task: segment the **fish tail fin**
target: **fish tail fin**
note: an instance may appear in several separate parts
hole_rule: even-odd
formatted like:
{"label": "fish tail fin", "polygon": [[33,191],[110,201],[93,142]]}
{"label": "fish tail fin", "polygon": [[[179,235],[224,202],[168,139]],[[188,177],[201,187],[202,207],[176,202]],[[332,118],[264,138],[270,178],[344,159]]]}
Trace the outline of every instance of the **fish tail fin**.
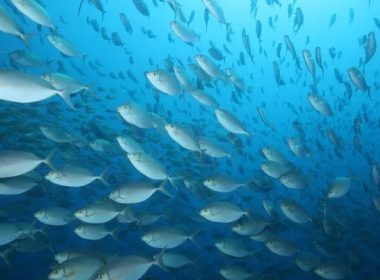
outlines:
{"label": "fish tail fin", "polygon": [[45,164],[49,166],[49,169],[50,167],[53,171],[55,169],[52,163],[53,158],[57,150],[56,148],[52,150],[48,155],[44,161]]}
{"label": "fish tail fin", "polygon": [[161,269],[167,272],[169,272],[168,268],[166,268],[163,262],[163,256],[166,250],[166,247],[164,248],[155,256],[154,257],[154,265],[158,266]]}
{"label": "fish tail fin", "polygon": [[173,199],[174,198],[168,191],[165,187],[165,185],[168,179],[165,179],[165,180],[161,182],[158,188],[158,190],[169,197]]}
{"label": "fish tail fin", "polygon": [[191,234],[188,238],[195,246],[201,249],[202,248],[199,244],[195,239],[194,237],[201,232],[200,228],[199,230],[197,230]]}
{"label": "fish tail fin", "polygon": [[176,191],[177,189],[178,191],[178,187],[175,182],[176,179],[179,179],[179,177],[168,177],[167,180],[169,180],[169,181]]}
{"label": "fish tail fin", "polygon": [[113,238],[116,240],[120,240],[120,236],[117,235],[120,233],[120,229],[122,225],[120,225],[118,226],[111,231],[110,234],[112,237]]}
{"label": "fish tail fin", "polygon": [[8,267],[11,267],[10,259],[10,255],[13,251],[15,249],[11,248],[9,248],[5,250],[0,252],[0,257]]}
{"label": "fish tail fin", "polygon": [[84,64],[88,55],[87,54],[83,54],[82,57],[82,61]]}
{"label": "fish tail fin", "polygon": [[71,91],[70,93],[69,89],[63,89],[56,92],[59,94],[59,95],[71,109],[75,111],[76,110],[72,102],[71,97]]}
{"label": "fish tail fin", "polygon": [[25,45],[29,48],[30,48],[30,42],[31,38],[35,36],[37,34],[35,33],[25,33],[21,35],[20,34],[21,39]]}
{"label": "fish tail fin", "polygon": [[110,183],[106,181],[106,177],[108,170],[109,172],[110,166],[107,167],[107,168],[103,170],[103,172],[96,178],[99,180],[105,185],[108,186],[110,186]]}

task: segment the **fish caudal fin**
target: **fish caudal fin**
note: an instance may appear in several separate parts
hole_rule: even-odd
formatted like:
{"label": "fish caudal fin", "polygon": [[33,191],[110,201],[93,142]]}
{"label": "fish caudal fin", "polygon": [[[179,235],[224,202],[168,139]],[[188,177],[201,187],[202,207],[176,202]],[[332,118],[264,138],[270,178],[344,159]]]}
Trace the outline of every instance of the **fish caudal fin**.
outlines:
{"label": "fish caudal fin", "polygon": [[44,161],[45,164],[49,166],[49,168],[53,170],[55,169],[52,163],[53,158],[56,152],[56,149],[53,149],[49,154],[45,160]]}
{"label": "fish caudal fin", "polygon": [[106,178],[106,174],[110,168],[111,167],[107,167],[96,179],[100,180],[104,185],[109,186],[110,186],[109,182],[107,182],[105,178]]}
{"label": "fish caudal fin", "polygon": [[163,256],[166,250],[166,248],[163,248],[159,253],[158,255],[154,256],[154,265],[158,266],[161,269],[167,272],[169,272],[168,268],[166,268],[163,262]]}
{"label": "fish caudal fin", "polygon": [[165,180],[161,182],[158,188],[158,190],[167,196],[173,199],[174,198],[168,191],[165,187],[165,185],[168,179],[165,179]]}
{"label": "fish caudal fin", "polygon": [[21,34],[20,37],[21,39],[28,48],[30,47],[30,42],[31,38],[37,33],[23,33],[25,34]]}
{"label": "fish caudal fin", "polygon": [[63,89],[57,92],[59,95],[71,109],[76,110],[72,102],[71,97],[71,91],[70,93],[69,89]]}

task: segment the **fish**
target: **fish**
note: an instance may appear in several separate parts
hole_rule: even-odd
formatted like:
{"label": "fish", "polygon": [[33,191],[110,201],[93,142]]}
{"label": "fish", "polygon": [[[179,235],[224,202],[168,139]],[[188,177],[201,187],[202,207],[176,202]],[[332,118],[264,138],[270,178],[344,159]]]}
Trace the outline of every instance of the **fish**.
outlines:
{"label": "fish", "polygon": [[41,164],[47,164],[51,169],[55,169],[52,164],[53,157],[55,153],[55,149],[45,158],[41,158],[32,153],[28,152],[20,151],[4,150],[0,152],[0,178],[9,178],[19,176],[27,173],[31,171],[37,167]]}
{"label": "fish", "polygon": [[34,217],[42,223],[47,225],[56,226],[63,226],[68,224],[74,220],[74,217],[71,211],[67,209],[60,207],[48,207],[50,208],[43,209],[38,211],[34,213]]}
{"label": "fish", "polygon": [[180,84],[174,75],[165,70],[161,69],[157,69],[159,70],[149,71],[145,72],[145,76],[154,88],[158,89],[161,92],[165,93],[165,94],[173,96],[177,94],[182,93],[182,90]]}
{"label": "fish", "polygon": [[251,49],[250,40],[249,36],[246,32],[245,28],[243,28],[242,33],[242,40],[246,51],[252,62],[253,63],[254,63],[254,59]]}
{"label": "fish", "polygon": [[128,208],[122,207],[118,204],[111,200],[102,200],[104,201],[99,201],[92,204],[86,206],[74,212],[75,217],[82,222],[90,224],[103,224],[112,220],[116,218],[117,216],[125,214]]}
{"label": "fish", "polygon": [[329,26],[330,28],[335,24],[337,17],[338,16],[334,13],[331,17],[329,22]]}
{"label": "fish", "polygon": [[87,185],[97,180],[101,181],[104,185],[109,186],[109,184],[105,178],[108,168],[103,171],[100,175],[96,176],[92,174],[89,170],[82,167],[76,166],[70,166],[68,165],[54,171],[49,172],[45,177],[45,179],[57,185],[68,187],[82,187]]}
{"label": "fish", "polygon": [[32,189],[38,185],[38,181],[31,176],[30,175],[29,177],[27,173],[26,174],[8,178],[4,179],[0,181],[0,195],[18,195],[26,192]]}
{"label": "fish", "polygon": [[200,148],[199,146],[197,137],[191,130],[184,127],[183,126],[171,123],[169,123],[165,125],[165,129],[171,139],[175,141],[177,143],[182,147],[190,151],[199,152],[200,152]]}
{"label": "fish", "polygon": [[311,217],[310,216],[307,212],[305,208],[297,203],[297,202],[290,200],[286,200],[281,203],[280,208],[285,216],[295,223],[302,224],[307,223],[312,221]]}
{"label": "fish", "polygon": [[269,240],[265,242],[265,244],[268,249],[275,254],[280,256],[289,257],[297,253],[299,250],[296,245],[289,241],[284,239],[277,238]]}
{"label": "fish", "polygon": [[88,256],[83,257],[79,257],[67,260],[68,261],[63,262],[53,269],[48,275],[48,279],[51,280],[65,279],[78,280],[89,279],[100,269],[104,266],[103,262],[96,258]]}
{"label": "fish", "polygon": [[150,12],[148,7],[145,1],[143,0],[132,0],[132,2],[135,8],[139,11],[141,15],[148,17],[150,16]]}
{"label": "fish", "polygon": [[208,188],[214,191],[219,192],[230,192],[235,190],[239,188],[239,187],[246,186],[246,183],[238,181],[235,179],[225,175],[221,175],[217,174],[210,177],[203,181],[203,185]]}
{"label": "fish", "polygon": [[73,77],[63,73],[57,72],[51,72],[49,73],[45,73],[41,75],[41,78],[48,82],[50,84],[56,89],[59,90],[63,90],[71,94],[79,92],[83,90],[85,90],[91,93],[93,92],[92,86],[94,85],[90,84],[84,84],[80,81]]}
{"label": "fish", "polygon": [[132,34],[133,30],[132,26],[128,18],[125,14],[126,13],[120,13],[119,16],[120,22],[121,22],[123,26],[125,31],[130,34]]}
{"label": "fish", "polygon": [[325,116],[333,116],[333,112],[330,106],[326,100],[320,95],[316,93],[309,93],[308,95],[308,99],[310,103],[316,111],[320,113]]}
{"label": "fish", "polygon": [[19,11],[24,15],[36,23],[49,28],[54,31],[55,31],[56,28],[53,23],[50,17],[50,16],[43,6],[38,2],[34,0],[11,0],[12,3],[17,9]]}
{"label": "fish", "polygon": [[186,43],[190,44],[190,45],[199,40],[200,36],[192,30],[185,25],[175,20],[170,22],[170,26],[174,34],[180,39]]}
{"label": "fish", "polygon": [[116,238],[116,233],[119,228],[118,227],[112,230],[107,229],[105,225],[99,224],[90,224],[82,223],[74,229],[74,232],[80,237],[87,240],[99,240],[104,238],[109,235],[114,238]]}
{"label": "fish", "polygon": [[344,196],[351,188],[351,179],[348,177],[337,177],[332,183],[329,188],[327,195],[328,198],[340,198]]}
{"label": "fish", "polygon": [[142,241],[151,247],[155,248],[164,249],[162,248],[169,249],[175,248],[183,244],[187,240],[194,242],[194,236],[199,232],[196,232],[190,235],[182,229],[178,227],[170,226],[160,226],[155,228],[154,228],[145,234],[141,237]]}
{"label": "fish", "polygon": [[243,124],[230,112],[228,110],[217,108],[214,112],[219,123],[228,131],[235,134],[243,134],[247,136],[251,136],[250,135],[243,126]]}
{"label": "fish", "polygon": [[351,81],[355,86],[357,88],[363,91],[368,93],[369,97],[371,96],[370,93],[370,87],[368,86],[364,76],[363,75],[358,69],[354,67],[350,67],[347,71],[348,71],[348,75]]}
{"label": "fish", "polygon": [[150,198],[152,195],[158,191],[170,197],[172,196],[168,192],[164,186],[166,181],[163,181],[160,185],[156,186],[151,183],[147,181],[142,181],[140,182],[132,182],[124,184],[120,186],[114,190],[109,194],[108,198],[118,203],[125,204],[134,204],[143,202]]}
{"label": "fish", "polygon": [[112,261],[108,265],[101,269],[101,271],[96,273],[94,279],[100,280],[107,279],[120,279],[137,280],[144,276],[149,269],[154,265],[159,267],[166,272],[166,268],[162,264],[162,256],[163,252],[162,252],[153,259],[151,259],[141,256],[136,256],[132,255],[119,257]]}
{"label": "fish", "polygon": [[35,34],[33,33],[25,33],[17,23],[12,17],[10,13],[1,5],[0,6],[0,31],[13,35],[18,36],[23,42],[27,47],[30,47],[30,41]]}
{"label": "fish", "polygon": [[142,108],[141,106],[134,102],[130,102],[118,107],[117,110],[120,115],[126,122],[139,128],[145,129],[154,127],[154,122],[152,118],[151,114]]}
{"label": "fish", "polygon": [[206,8],[213,17],[215,17],[219,23],[224,24],[226,24],[226,19],[225,21],[224,13],[221,7],[217,1],[215,0],[203,0],[203,2]]}
{"label": "fish", "polygon": [[204,55],[196,55],[195,58],[196,61],[202,70],[208,75],[213,78],[220,79],[225,79],[225,73],[208,57]]}
{"label": "fish", "polygon": [[366,47],[366,54],[364,64],[365,65],[371,60],[374,55],[375,55],[377,46],[376,41],[375,33],[374,32],[370,32],[368,35],[368,37]]}
{"label": "fish", "polygon": [[320,47],[316,47],[315,51],[315,55],[317,64],[320,68],[321,69],[323,74],[324,74],[324,69],[323,65],[322,60],[321,50]]}
{"label": "fish", "polygon": [[219,223],[229,223],[234,222],[239,219],[243,216],[249,214],[241,209],[237,205],[226,202],[219,201],[215,201],[208,204],[205,208],[201,209],[199,213],[200,215],[201,216],[209,221]]}
{"label": "fish", "polygon": [[69,57],[80,57],[85,60],[86,55],[84,55],[76,49],[76,48],[72,43],[68,41],[63,37],[57,34],[51,33],[50,33],[46,35],[46,36],[49,42],[59,51],[63,54]]}
{"label": "fish", "polygon": [[4,100],[13,102],[24,103],[31,103],[41,101],[49,98],[55,95],[59,95],[68,105],[70,108],[75,109],[70,98],[70,92],[66,92],[65,90],[58,90],[45,81],[40,77],[12,70],[0,70],[0,100]]}

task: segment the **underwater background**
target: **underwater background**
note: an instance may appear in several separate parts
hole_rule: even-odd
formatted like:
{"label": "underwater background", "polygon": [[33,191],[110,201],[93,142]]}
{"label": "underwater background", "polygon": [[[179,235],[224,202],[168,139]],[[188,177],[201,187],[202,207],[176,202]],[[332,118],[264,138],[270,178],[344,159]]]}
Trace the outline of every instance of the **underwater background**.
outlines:
{"label": "underwater background", "polygon": [[[380,173],[379,56],[375,49],[380,27],[380,2],[376,0],[177,0],[0,0],[0,279],[260,279],[380,279]],[[73,261],[56,262],[60,252],[81,252]],[[81,210],[95,206],[95,221],[90,222],[81,216]],[[84,224],[96,225],[88,235],[79,233],[77,228]],[[124,201],[113,194],[126,187]],[[123,256],[143,256],[143,263],[129,259]],[[59,36],[59,42],[51,40],[50,35]],[[63,273],[60,277],[53,274],[55,270]],[[36,157],[30,165],[30,153]],[[20,40],[30,33],[30,40]],[[11,94],[21,96],[15,101]],[[120,276],[110,276],[117,270]],[[27,98],[37,96],[33,102]]]}

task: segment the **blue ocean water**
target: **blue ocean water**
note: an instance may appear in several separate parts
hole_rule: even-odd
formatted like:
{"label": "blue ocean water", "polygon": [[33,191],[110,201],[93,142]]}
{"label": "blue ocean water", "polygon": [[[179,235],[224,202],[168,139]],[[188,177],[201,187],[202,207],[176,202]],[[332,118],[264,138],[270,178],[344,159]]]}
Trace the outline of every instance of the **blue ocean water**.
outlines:
{"label": "blue ocean water", "polygon": [[[93,275],[83,278],[78,270],[59,279],[96,279],[101,272],[111,270],[114,264],[125,256],[140,255],[152,260],[142,277],[133,274],[138,268],[130,261],[132,271],[118,279],[380,279],[379,258],[380,183],[378,143],[380,139],[379,90],[379,56],[375,46],[380,26],[380,1],[276,0],[85,0],[81,1],[37,0],[1,0],[0,19],[0,116],[0,279],[52,279],[51,272],[60,267],[53,256],[68,250],[83,250],[87,255],[78,260],[96,258],[103,263]],[[119,210],[109,221],[97,223],[116,233],[97,240],[89,240],[79,236],[74,230],[84,221],[71,214],[97,203],[110,203]],[[158,191],[144,201],[128,204],[118,203],[108,197],[125,183],[146,182],[158,188],[164,185],[164,192]],[[184,242],[174,249],[168,245],[175,237],[169,236],[160,249],[150,245],[142,239],[144,235],[166,226],[184,231]],[[4,151],[21,151],[31,153],[43,159],[54,151],[51,166],[41,164],[24,172],[18,170],[27,160],[4,156]],[[59,207],[71,213],[66,225],[54,226],[37,219],[35,213],[50,207]],[[218,249],[217,240],[237,239],[249,254],[242,257],[232,256]],[[22,193],[10,195],[5,187],[12,179],[28,176],[37,185]],[[61,172],[64,167],[81,166],[80,176],[96,177],[105,170],[104,182],[94,178],[80,187],[69,187],[66,183],[80,180],[69,172]],[[42,78],[57,71],[80,81],[81,86],[59,86]],[[159,254],[172,253],[187,255],[190,261],[181,268],[169,268]],[[266,225],[243,236],[231,228],[245,221],[257,226],[261,221]],[[28,45],[9,30],[8,22],[15,22],[24,33],[32,33]],[[127,137],[137,142],[144,152],[120,147],[116,137]],[[219,157],[202,144],[204,136],[225,153]],[[207,187],[205,181],[218,175],[224,180],[216,191]],[[55,94],[34,102],[26,102],[31,95],[37,95],[47,88]],[[138,114],[127,117],[120,112],[120,106],[132,103]],[[315,257],[305,272],[297,263],[305,254]],[[17,229],[10,241],[5,241],[4,225],[13,225]],[[174,73],[174,66],[179,66],[188,76],[188,86]],[[65,40],[62,47],[52,44],[47,34],[59,35]],[[72,108],[57,93],[71,92]],[[146,166],[142,156],[148,156],[161,168]],[[219,202],[226,202],[234,210],[212,208]],[[168,130],[171,124],[186,132],[173,135]],[[5,169],[12,164],[18,175],[7,175]],[[122,13],[133,28],[128,31],[121,18]],[[231,116],[220,119],[216,112],[221,109]],[[60,172],[61,177],[45,178],[51,171]],[[183,29],[181,34],[173,30],[172,20]],[[223,275],[222,270],[231,267],[238,269]],[[210,209],[209,216],[199,214],[205,208]],[[203,93],[201,98],[194,98],[194,90]],[[228,221],[229,210],[238,216]],[[139,156],[134,165],[129,156]],[[159,77],[150,81],[148,73]],[[287,201],[295,207],[287,211]],[[319,65],[317,47],[322,54]],[[17,94],[21,96],[16,102],[12,96]],[[53,25],[44,24],[47,17]],[[50,135],[43,127],[51,128]],[[39,83],[41,88],[32,88]]]}

